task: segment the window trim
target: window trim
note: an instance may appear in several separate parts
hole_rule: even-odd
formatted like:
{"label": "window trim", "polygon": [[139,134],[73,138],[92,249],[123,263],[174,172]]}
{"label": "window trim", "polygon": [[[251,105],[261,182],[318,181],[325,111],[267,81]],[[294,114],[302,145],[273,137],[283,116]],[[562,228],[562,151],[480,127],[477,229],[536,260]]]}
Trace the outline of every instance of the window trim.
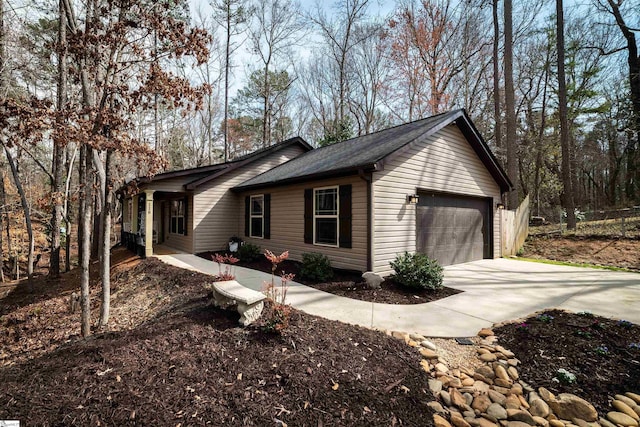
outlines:
{"label": "window trim", "polygon": [[[184,199],[175,199],[171,201],[169,208],[169,234],[181,236],[185,236],[187,227],[185,213],[186,208]],[[183,222],[183,229],[182,233],[178,232],[178,219],[182,218]],[[178,202],[178,206],[176,216],[173,216],[173,203]],[[173,221],[174,217],[176,220],[176,230],[174,231],[172,230],[173,226]],[[179,208],[182,207],[182,209]]]}
{"label": "window trim", "polygon": [[[258,194],[254,195],[250,195],[249,200],[249,213],[248,211],[249,219],[249,236],[247,237],[259,239],[264,239],[265,211],[265,199],[264,194]],[[252,205],[253,200],[258,198],[262,198],[262,213],[259,215],[254,215],[252,211]],[[253,218],[260,218],[262,223],[261,232],[262,230],[261,236],[253,236]]]}
{"label": "window trim", "polygon": [[[313,245],[327,247],[336,248],[340,248],[340,194],[339,185],[332,185],[334,186],[329,186],[313,188],[312,198],[313,196]],[[336,244],[320,243],[316,241],[317,234],[316,233],[316,218],[321,218],[336,219]],[[320,190],[329,190],[331,189],[335,189],[336,205],[336,215],[317,215],[316,202],[316,193]]]}

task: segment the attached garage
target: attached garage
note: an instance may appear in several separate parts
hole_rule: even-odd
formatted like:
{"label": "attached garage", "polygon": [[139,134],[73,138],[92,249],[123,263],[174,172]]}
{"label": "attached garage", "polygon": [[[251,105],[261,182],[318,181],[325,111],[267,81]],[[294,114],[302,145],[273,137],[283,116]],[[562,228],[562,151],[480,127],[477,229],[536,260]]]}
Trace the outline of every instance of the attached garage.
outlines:
{"label": "attached garage", "polygon": [[416,210],[416,250],[436,260],[442,265],[448,265],[462,263],[487,258],[493,258],[491,224],[491,199],[478,197],[472,197],[450,194],[427,192],[418,192],[419,200]]}

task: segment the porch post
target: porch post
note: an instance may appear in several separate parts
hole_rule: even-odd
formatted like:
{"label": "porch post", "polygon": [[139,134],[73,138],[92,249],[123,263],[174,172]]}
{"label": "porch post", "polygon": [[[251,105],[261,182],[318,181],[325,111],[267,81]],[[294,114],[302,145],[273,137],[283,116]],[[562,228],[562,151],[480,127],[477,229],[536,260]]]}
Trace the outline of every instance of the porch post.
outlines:
{"label": "porch post", "polygon": [[153,255],[153,202],[154,204],[153,196],[154,190],[144,190],[146,197],[145,220],[145,257],[149,257]]}
{"label": "porch post", "polygon": [[133,196],[132,197],[132,208],[130,213],[129,211],[131,227],[130,233],[135,234],[138,232],[138,220],[137,216],[138,208],[138,194],[137,194]]}

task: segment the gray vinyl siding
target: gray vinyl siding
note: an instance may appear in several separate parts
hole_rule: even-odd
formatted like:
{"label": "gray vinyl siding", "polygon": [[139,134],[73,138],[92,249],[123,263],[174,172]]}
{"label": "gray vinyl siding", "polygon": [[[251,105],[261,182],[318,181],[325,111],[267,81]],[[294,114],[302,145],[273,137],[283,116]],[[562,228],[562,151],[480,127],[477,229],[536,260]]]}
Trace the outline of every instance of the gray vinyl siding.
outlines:
{"label": "gray vinyl siding", "polygon": [[[366,182],[357,176],[321,180],[300,184],[270,188],[242,193],[240,198],[243,204],[245,196],[261,194],[271,194],[271,239],[250,238],[244,235],[244,204],[237,224],[240,237],[247,242],[259,245],[263,250],[268,249],[278,254],[288,250],[290,255],[290,259],[300,261],[303,253],[312,252],[319,252],[328,256],[333,267],[361,271],[365,271],[367,266],[367,193]],[[304,242],[304,189],[309,188],[314,188],[343,185],[352,184],[352,248],[339,248],[308,244]]]}
{"label": "gray vinyl siding", "polygon": [[204,184],[196,189],[193,216],[194,253],[212,250],[220,250],[226,248],[230,237],[236,235],[240,236],[243,232],[243,228],[238,228],[238,218],[244,215],[244,206],[241,198],[236,194],[232,193],[230,189],[241,184],[251,178],[294,158],[303,153],[303,149],[297,144],[285,148],[225,174],[218,178]]}
{"label": "gray vinyl siding", "polygon": [[416,230],[415,205],[406,203],[406,195],[415,193],[419,189],[474,196],[493,198],[493,217],[494,257],[500,257],[500,218],[495,204],[500,201],[500,188],[456,125],[452,124],[385,163],[384,170],[373,174],[373,220],[374,224],[373,243],[373,271],[384,275],[392,273],[389,263],[402,251],[416,251]]}
{"label": "gray vinyl siding", "polygon": [[143,187],[145,189],[166,192],[175,192],[177,193],[184,192],[184,185],[189,182],[193,181],[196,177],[186,177],[182,176],[184,177],[179,177],[149,182],[144,184]]}
{"label": "gray vinyl siding", "polygon": [[[193,197],[188,195],[187,210],[187,219],[186,223],[187,235],[175,234],[170,233],[170,199],[165,204],[164,214],[165,216],[164,233],[165,240],[163,244],[187,253],[193,253],[193,242],[194,238],[193,227]],[[177,200],[183,200],[184,196],[181,195]],[[160,201],[156,201],[156,205],[160,205]],[[158,217],[159,225],[161,227],[161,221]]]}

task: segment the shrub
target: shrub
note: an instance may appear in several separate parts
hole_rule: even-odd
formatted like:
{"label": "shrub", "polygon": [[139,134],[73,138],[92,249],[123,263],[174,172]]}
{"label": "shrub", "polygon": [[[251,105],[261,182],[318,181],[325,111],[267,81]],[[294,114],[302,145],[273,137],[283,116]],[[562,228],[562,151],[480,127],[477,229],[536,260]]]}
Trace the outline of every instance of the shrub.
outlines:
{"label": "shrub", "polygon": [[289,255],[288,251],[283,252],[281,255],[277,256],[266,249],[265,256],[272,264],[272,269],[271,282],[264,282],[265,287],[264,292],[266,295],[269,303],[263,317],[263,329],[268,332],[277,333],[281,333],[289,327],[289,320],[291,313],[291,307],[286,304],[286,296],[288,289],[288,284],[296,276],[293,274],[287,274],[283,271],[280,278],[280,286],[276,286],[275,273],[278,265],[283,261],[287,259]]}
{"label": "shrub", "polygon": [[238,250],[237,254],[240,260],[244,262],[251,262],[256,260],[262,256],[261,248],[258,245],[250,243],[246,243],[240,246]]}
{"label": "shrub", "polygon": [[328,257],[320,253],[304,253],[302,256],[302,265],[300,269],[300,274],[302,278],[317,282],[323,282],[332,278],[333,276],[333,270]]}
{"label": "shrub", "polygon": [[442,288],[443,274],[443,269],[436,260],[432,260],[425,255],[420,253],[411,254],[406,252],[397,256],[395,260],[390,263],[391,267],[395,270],[394,280],[400,284],[409,288],[435,290]]}

